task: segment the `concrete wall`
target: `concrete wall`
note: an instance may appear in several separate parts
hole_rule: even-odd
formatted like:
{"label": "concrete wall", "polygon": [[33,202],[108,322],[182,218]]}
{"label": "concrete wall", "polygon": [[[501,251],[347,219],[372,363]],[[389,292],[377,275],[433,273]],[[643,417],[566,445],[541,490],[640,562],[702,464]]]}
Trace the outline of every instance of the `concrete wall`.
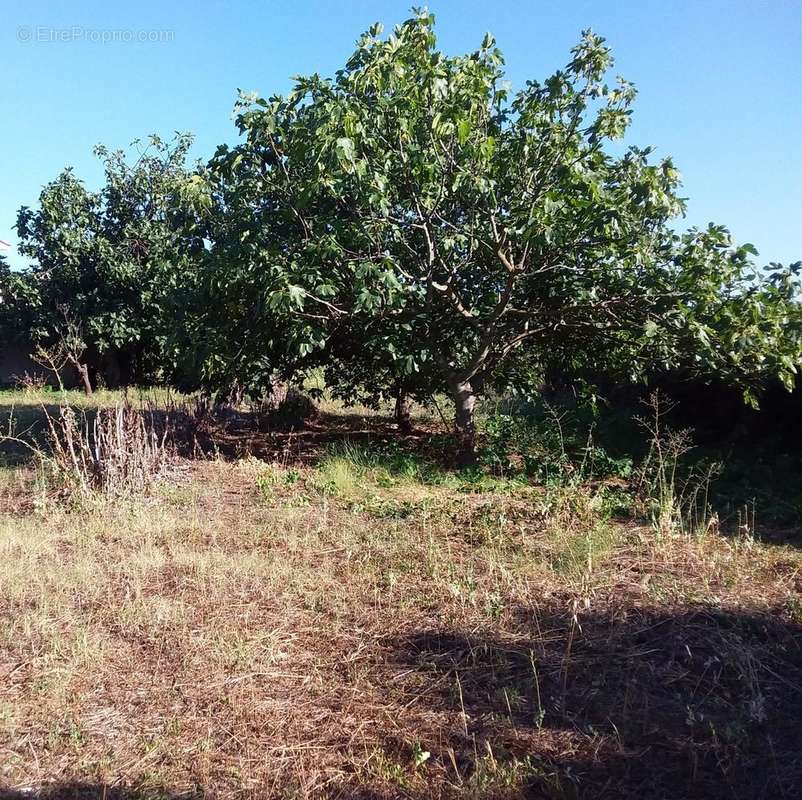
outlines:
{"label": "concrete wall", "polygon": [[[44,377],[50,385],[57,386],[58,382],[51,372],[35,362],[24,347],[17,345],[7,345],[0,348],[0,388],[7,388],[14,387],[17,383],[17,378],[23,376],[26,372],[31,375]],[[74,369],[67,367],[62,372],[62,377],[65,387],[71,388],[78,385],[78,377]]]}

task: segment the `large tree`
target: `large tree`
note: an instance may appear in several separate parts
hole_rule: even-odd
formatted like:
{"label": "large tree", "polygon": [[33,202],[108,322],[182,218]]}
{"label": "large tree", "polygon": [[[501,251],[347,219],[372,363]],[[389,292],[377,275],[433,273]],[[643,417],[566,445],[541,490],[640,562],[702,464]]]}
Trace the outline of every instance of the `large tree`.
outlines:
{"label": "large tree", "polygon": [[114,366],[115,380],[142,382],[156,380],[171,372],[176,358],[169,345],[183,307],[182,298],[205,248],[196,208],[204,200],[204,184],[197,173],[185,165],[192,137],[180,134],[170,143],[152,135],[145,143],[135,142],[136,154],[132,164],[124,151],[97,147],[95,153],[104,166],[104,183],[98,191],[90,191],[69,168],[42,189],[36,209],[22,208],[18,215],[19,252],[33,260],[28,280],[36,293],[31,333],[35,341],[49,347],[64,339],[66,327],[80,331],[89,360]]}
{"label": "large tree", "polygon": [[[794,368],[794,348],[781,336],[790,296],[748,276],[750,248],[733,248],[724,228],[676,234],[669,223],[683,212],[678,172],[669,158],[652,164],[649,149],[611,147],[626,131],[636,90],[626,80],[607,81],[613,59],[602,38],[586,31],[566,67],[542,82],[532,81],[512,96],[504,79],[502,56],[489,35],[475,53],[451,58],[437,49],[432,14],[418,13],[383,39],[378,25],[360,39],[355,53],[333,78],[301,77],[287,96],[242,99],[237,122],[246,141],[235,149],[221,148],[212,165],[227,233],[217,244],[216,277],[224,299],[238,286],[237,302],[227,303],[223,330],[237,345],[241,371],[252,375],[273,370],[276,355],[288,371],[316,358],[345,361],[362,380],[397,364],[402,377],[431,369],[453,398],[460,453],[469,460],[475,444],[474,405],[486,385],[516,371],[504,369],[512,353],[526,349],[528,364],[545,364],[559,352],[565,361],[626,363],[635,374],[656,358],[668,364],[690,357],[701,365],[735,372],[751,364],[789,376]],[[717,346],[717,335],[727,336],[727,349]]]}

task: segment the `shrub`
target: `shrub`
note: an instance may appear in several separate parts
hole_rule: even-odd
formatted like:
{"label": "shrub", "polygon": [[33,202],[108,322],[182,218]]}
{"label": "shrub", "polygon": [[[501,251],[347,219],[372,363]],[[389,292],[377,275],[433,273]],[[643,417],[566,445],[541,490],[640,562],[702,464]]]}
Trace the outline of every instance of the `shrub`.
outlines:
{"label": "shrub", "polygon": [[61,408],[58,416],[46,414],[52,453],[44,457],[67,488],[83,496],[89,496],[97,492],[107,496],[117,496],[144,491],[149,488],[168,463],[170,452],[168,445],[169,419],[150,412],[140,411],[124,401],[112,408],[99,410],[93,417],[67,406]]}
{"label": "shrub", "polygon": [[655,529],[662,534],[703,532],[719,524],[709,504],[710,486],[720,471],[719,463],[686,464],[686,456],[694,447],[692,433],[689,429],[675,430],[667,425],[666,418],[675,406],[658,392],[654,392],[645,402],[650,414],[637,420],[648,435],[649,451],[638,469],[637,488],[644,511],[649,517]]}
{"label": "shrub", "polygon": [[13,375],[15,387],[22,391],[24,395],[37,394],[48,388],[48,381],[46,375],[37,374],[26,371],[21,375]]}
{"label": "shrub", "polygon": [[482,462],[498,473],[522,473],[544,485],[560,485],[581,480],[617,477],[628,478],[632,471],[632,461],[629,457],[615,458],[593,441],[592,426],[583,427],[566,412],[559,413],[555,408],[546,404],[542,408],[527,404],[511,409],[512,413],[496,412],[488,417],[485,423],[485,435],[481,455]]}

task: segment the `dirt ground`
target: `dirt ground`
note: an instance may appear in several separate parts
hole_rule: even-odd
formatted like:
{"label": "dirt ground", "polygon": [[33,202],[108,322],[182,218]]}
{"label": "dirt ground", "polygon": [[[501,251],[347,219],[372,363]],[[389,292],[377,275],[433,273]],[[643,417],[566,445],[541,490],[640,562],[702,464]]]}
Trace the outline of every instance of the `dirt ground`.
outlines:
{"label": "dirt ground", "polygon": [[[179,460],[149,496],[71,506],[38,490],[33,472],[24,465],[2,470],[0,534],[0,798],[60,797],[423,798],[802,798],[802,555],[793,547],[764,543],[750,535],[659,536],[646,522],[606,514],[597,488],[545,488],[504,481],[476,485],[450,477],[428,478],[324,451],[273,445],[264,439],[264,447]],[[375,424],[354,419],[333,427],[319,421],[319,437],[377,436]]]}

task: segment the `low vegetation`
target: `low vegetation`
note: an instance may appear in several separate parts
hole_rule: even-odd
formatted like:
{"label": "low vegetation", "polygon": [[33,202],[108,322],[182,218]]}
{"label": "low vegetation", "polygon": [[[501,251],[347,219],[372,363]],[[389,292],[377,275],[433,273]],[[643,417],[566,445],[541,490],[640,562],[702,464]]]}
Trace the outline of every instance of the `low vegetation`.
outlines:
{"label": "low vegetation", "polygon": [[[764,543],[751,518],[694,522],[675,489],[683,472],[670,456],[612,460],[590,437],[575,438],[566,417],[557,444],[531,426],[515,447],[499,433],[508,423],[503,413],[482,422],[485,468],[456,470],[442,459],[442,424],[421,410],[412,417],[418,433],[401,446],[382,411],[358,417],[328,401],[305,429],[260,431],[255,413],[218,410],[207,419],[204,452],[175,448],[170,467],[144,491],[104,498],[102,485],[67,497],[61,484],[6,441],[0,493],[0,785],[50,796],[181,797],[666,797],[793,797],[802,779],[802,582],[802,556],[793,545]],[[42,414],[28,393],[3,395],[5,412]],[[532,469],[526,458],[537,449],[554,460],[554,470]],[[673,442],[669,434],[651,434],[652,452]],[[122,398],[106,392],[102,401],[114,410]],[[69,401],[103,405],[70,392]]]}

